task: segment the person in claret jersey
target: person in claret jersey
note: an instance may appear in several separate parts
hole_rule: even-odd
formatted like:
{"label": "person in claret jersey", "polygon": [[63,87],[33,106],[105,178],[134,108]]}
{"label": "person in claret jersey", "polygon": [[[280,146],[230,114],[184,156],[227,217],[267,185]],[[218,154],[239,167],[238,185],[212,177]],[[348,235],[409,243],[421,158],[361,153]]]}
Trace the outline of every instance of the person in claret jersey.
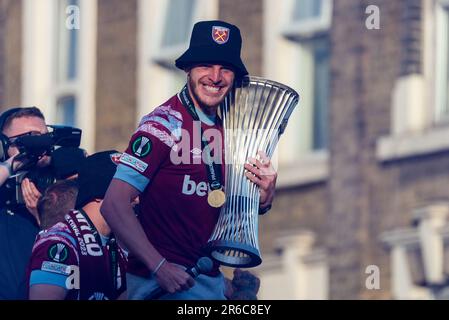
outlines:
{"label": "person in claret jersey", "polygon": [[[216,224],[223,198],[224,180],[219,176],[224,166],[217,165],[215,180],[210,174],[211,168],[203,161],[196,163],[199,151],[197,146],[189,144],[189,163],[176,163],[171,160],[171,152],[174,146],[186,139],[210,130],[222,131],[222,124],[217,112],[219,106],[233,86],[235,80],[248,74],[240,56],[242,41],[240,30],[234,25],[221,21],[201,21],[194,25],[188,50],[176,60],[176,66],[186,72],[188,82],[182,90],[142,119],[139,126],[132,137],[106,195],[101,210],[109,225],[130,251],[128,270],[128,295],[130,299],[147,299],[159,286],[167,293],[162,299],[225,299],[225,281],[216,263],[210,272],[193,279],[186,271],[194,266],[199,258],[206,255],[204,248]],[[262,154],[262,162],[251,158],[245,166],[248,178],[260,187],[260,213],[268,211],[273,200],[277,175],[267,157]],[[140,194],[140,214],[136,219],[129,202]]]}
{"label": "person in claret jersey", "polygon": [[[78,191],[76,199],[76,210],[69,210],[63,219],[47,229],[40,232],[36,239],[28,268],[29,299],[34,300],[113,300],[119,298],[126,290],[126,255],[119,245],[99,210],[110,181],[115,173],[120,153],[113,151],[103,151],[92,155],[82,160],[78,173]],[[47,221],[50,216],[42,220]]]}

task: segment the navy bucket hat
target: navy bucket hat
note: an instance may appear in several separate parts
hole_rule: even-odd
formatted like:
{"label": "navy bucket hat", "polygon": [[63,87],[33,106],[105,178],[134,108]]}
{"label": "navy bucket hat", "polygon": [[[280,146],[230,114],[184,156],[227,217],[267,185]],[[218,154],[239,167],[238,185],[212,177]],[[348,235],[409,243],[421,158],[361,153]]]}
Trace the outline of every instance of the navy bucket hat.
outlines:
{"label": "navy bucket hat", "polygon": [[231,66],[234,70],[238,78],[242,77],[248,74],[248,72],[240,57],[242,44],[242,39],[239,28],[234,25],[217,20],[205,21],[198,22],[194,25],[188,50],[176,60],[176,67],[183,70],[197,63],[222,63]]}
{"label": "navy bucket hat", "polygon": [[82,160],[78,169],[78,181],[77,179],[79,190],[76,202],[76,209],[79,209],[94,199],[103,199],[115,173],[121,155],[122,154],[115,150],[107,150],[109,151],[104,151],[93,154],[87,157]]}

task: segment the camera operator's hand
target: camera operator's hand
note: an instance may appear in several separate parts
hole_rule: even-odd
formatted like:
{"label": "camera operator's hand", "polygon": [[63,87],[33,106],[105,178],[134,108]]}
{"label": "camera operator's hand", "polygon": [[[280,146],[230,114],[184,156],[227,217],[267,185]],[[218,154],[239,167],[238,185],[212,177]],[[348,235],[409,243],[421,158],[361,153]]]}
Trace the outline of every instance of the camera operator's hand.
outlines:
{"label": "camera operator's hand", "polygon": [[[11,175],[15,174],[16,173],[29,164],[29,163],[28,159],[21,158],[23,159],[18,160],[20,154],[19,153],[17,149],[15,148],[10,147],[10,150],[12,150],[11,154],[13,154],[4,163],[8,163],[11,169]],[[45,159],[39,161],[45,164],[41,166],[43,166],[48,165],[49,161],[48,159],[49,157],[48,156],[44,156]]]}
{"label": "camera operator's hand", "polygon": [[14,157],[15,158],[17,154],[16,154],[0,164],[0,186],[9,178],[22,167],[22,163],[18,161],[14,161]]}
{"label": "camera operator's hand", "polygon": [[37,189],[33,182],[32,182],[27,178],[26,178],[22,181],[21,186],[22,193],[26,206],[26,207],[30,213],[34,216],[40,226],[40,222],[37,209],[37,205],[39,200],[42,195],[41,194]]}
{"label": "camera operator's hand", "polygon": [[18,155],[18,153],[13,156],[9,158],[6,162],[10,163],[12,170],[12,174],[16,173],[22,169],[26,164],[27,166],[27,162],[24,158],[24,160],[17,160],[16,158]]}

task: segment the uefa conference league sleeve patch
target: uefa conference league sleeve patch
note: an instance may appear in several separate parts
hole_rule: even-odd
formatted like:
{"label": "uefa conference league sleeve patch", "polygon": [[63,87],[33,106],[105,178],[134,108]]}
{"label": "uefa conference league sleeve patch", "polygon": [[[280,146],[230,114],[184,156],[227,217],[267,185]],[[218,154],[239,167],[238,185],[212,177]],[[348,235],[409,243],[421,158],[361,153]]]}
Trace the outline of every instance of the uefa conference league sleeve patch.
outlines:
{"label": "uefa conference league sleeve patch", "polygon": [[59,242],[52,245],[48,250],[48,258],[55,262],[60,263],[62,263],[66,261],[69,257],[69,250],[67,246],[63,243]]}
{"label": "uefa conference league sleeve patch", "polygon": [[120,159],[120,162],[127,165],[141,173],[142,173],[148,168],[148,164],[141,159],[147,157],[151,152],[153,148],[152,142],[147,136],[143,135],[139,135],[132,140],[129,147],[128,152],[132,154],[123,153]]}
{"label": "uefa conference league sleeve patch", "polygon": [[152,144],[151,140],[147,137],[143,135],[136,137],[133,142],[132,140],[131,147],[132,153],[133,155],[138,157],[139,158],[143,158],[150,154],[150,153],[152,149]]}

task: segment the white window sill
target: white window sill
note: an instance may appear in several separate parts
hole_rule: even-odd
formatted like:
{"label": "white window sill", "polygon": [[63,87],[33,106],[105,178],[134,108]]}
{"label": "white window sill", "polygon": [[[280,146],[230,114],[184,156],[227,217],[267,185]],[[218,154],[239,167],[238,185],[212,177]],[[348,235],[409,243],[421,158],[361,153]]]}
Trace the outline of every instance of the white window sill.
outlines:
{"label": "white window sill", "polygon": [[326,181],[329,175],[329,167],[328,160],[329,158],[328,151],[317,151],[301,157],[293,163],[285,164],[280,164],[278,172],[277,189],[300,186],[315,183]]}
{"label": "white window sill", "polygon": [[390,161],[399,160],[411,157],[421,156],[444,151],[449,151],[449,126],[444,126],[446,127],[433,128],[425,132],[406,134],[395,136],[389,136],[380,138],[377,143],[376,155],[378,160],[383,162]]}
{"label": "white window sill", "polygon": [[379,236],[379,240],[385,245],[389,248],[392,248],[396,246],[402,246],[410,249],[414,249],[419,248],[420,244],[418,231],[413,228],[398,228],[393,230],[384,232]]}

